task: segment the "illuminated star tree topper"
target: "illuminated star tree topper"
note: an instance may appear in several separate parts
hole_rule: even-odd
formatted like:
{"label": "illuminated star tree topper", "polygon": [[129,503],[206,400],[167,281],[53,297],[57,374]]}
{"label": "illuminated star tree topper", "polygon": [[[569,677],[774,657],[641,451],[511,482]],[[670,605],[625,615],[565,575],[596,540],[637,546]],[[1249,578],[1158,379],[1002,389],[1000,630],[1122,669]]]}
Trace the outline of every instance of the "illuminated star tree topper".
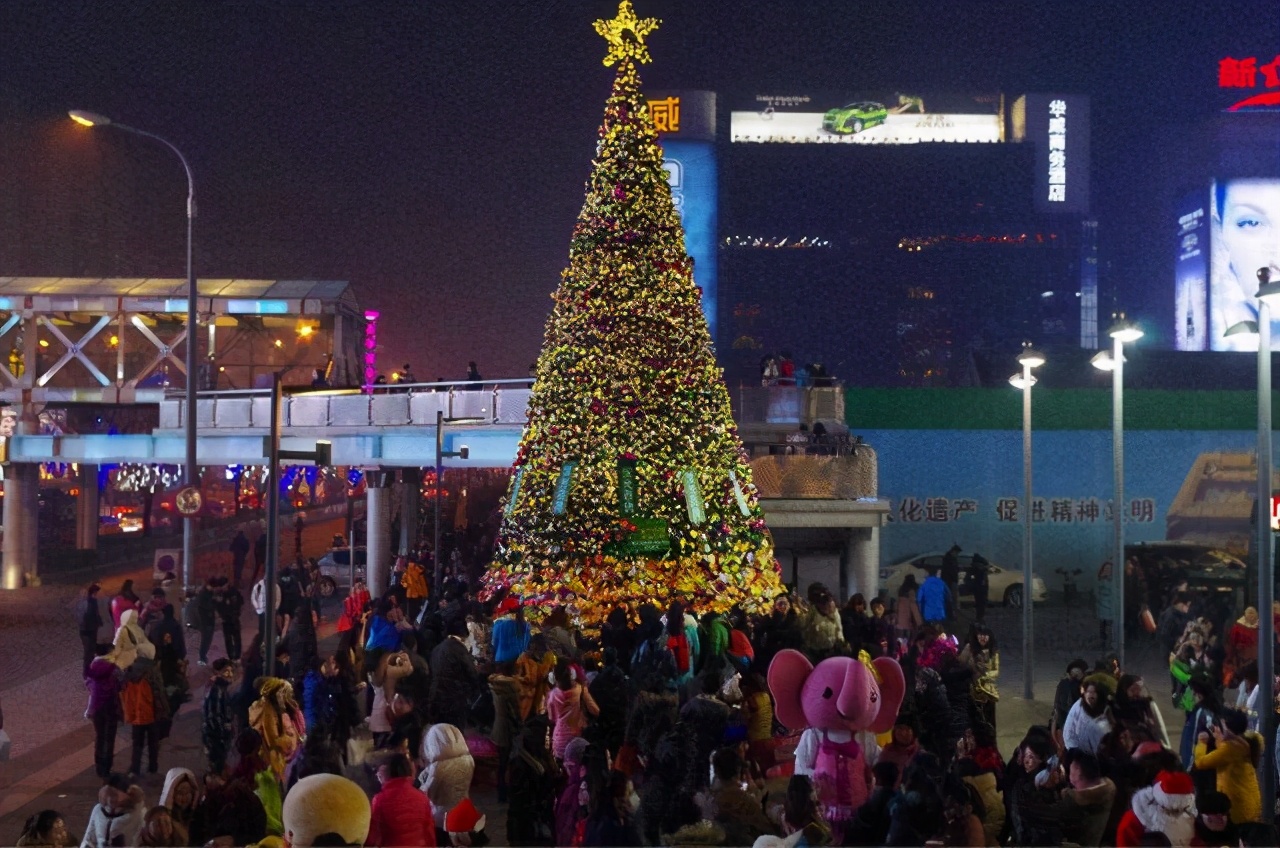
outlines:
{"label": "illuminated star tree topper", "polygon": [[637,19],[630,0],[620,0],[617,16],[613,20],[595,20],[594,29],[609,43],[609,50],[603,61],[604,66],[610,66],[629,57],[639,63],[644,64],[652,61],[643,40],[660,25],[661,21],[655,18]]}

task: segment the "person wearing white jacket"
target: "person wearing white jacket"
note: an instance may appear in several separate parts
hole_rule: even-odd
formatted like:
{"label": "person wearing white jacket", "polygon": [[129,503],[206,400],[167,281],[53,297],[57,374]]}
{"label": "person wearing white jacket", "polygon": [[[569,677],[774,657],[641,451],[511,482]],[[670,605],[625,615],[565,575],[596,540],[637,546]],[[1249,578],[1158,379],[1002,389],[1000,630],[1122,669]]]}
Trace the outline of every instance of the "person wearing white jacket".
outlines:
{"label": "person wearing white jacket", "polygon": [[1077,748],[1096,755],[1102,739],[1111,729],[1111,724],[1107,714],[1107,693],[1097,683],[1090,681],[1085,683],[1081,698],[1073,705],[1064,722],[1062,731],[1064,748],[1068,750]]}
{"label": "person wearing white jacket", "polygon": [[435,724],[424,734],[421,745],[421,760],[427,764],[419,776],[421,789],[429,798],[437,828],[443,831],[447,814],[467,796],[474,775],[475,763],[463,734],[456,726],[447,724]]}
{"label": "person wearing white jacket", "polygon": [[107,848],[118,845],[137,845],[143,826],[146,809],[142,788],[129,783],[125,776],[119,773],[112,773],[99,791],[99,802],[93,809],[81,843],[80,848]]}

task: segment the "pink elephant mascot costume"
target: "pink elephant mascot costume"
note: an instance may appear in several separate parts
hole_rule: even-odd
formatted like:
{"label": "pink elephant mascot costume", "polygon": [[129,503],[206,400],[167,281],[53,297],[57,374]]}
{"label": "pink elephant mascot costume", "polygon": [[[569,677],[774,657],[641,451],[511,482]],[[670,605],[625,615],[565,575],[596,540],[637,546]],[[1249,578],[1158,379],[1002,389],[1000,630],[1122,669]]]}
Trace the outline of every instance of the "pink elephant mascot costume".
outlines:
{"label": "pink elephant mascot costume", "polygon": [[768,668],[768,685],[774,699],[776,717],[789,729],[805,728],[796,750],[795,773],[812,777],[822,808],[834,830],[841,831],[869,795],[868,770],[856,733],[865,730],[877,735],[892,728],[904,695],[905,685],[903,673],[896,660],[884,657],[871,661],[864,652],[858,659],[839,656],[822,660],[816,667],[799,651],[787,648],[778,653]]}

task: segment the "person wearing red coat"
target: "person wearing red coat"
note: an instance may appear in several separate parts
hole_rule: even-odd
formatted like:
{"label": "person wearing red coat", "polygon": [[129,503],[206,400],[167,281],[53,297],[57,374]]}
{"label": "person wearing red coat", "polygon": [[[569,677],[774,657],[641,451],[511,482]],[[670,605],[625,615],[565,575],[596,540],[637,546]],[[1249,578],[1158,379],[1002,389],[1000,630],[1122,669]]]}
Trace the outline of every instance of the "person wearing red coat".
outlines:
{"label": "person wearing red coat", "polygon": [[1245,609],[1243,614],[1232,626],[1227,634],[1226,653],[1226,661],[1224,665],[1224,683],[1229,686],[1234,684],[1233,678],[1238,671],[1250,662],[1256,661],[1258,650],[1259,617],[1256,608],[1250,606]]}
{"label": "person wearing red coat", "polygon": [[1137,790],[1133,795],[1130,806],[1121,819],[1117,831],[1115,845],[1119,848],[1135,848],[1140,845],[1143,834],[1154,832],[1164,833],[1174,848],[1187,848],[1195,835],[1196,810],[1194,785],[1190,775],[1184,772],[1160,771],[1152,785]]}
{"label": "person wearing red coat", "polygon": [[412,766],[406,754],[398,753],[391,756],[378,768],[377,775],[382,787],[372,800],[370,824],[365,846],[414,846],[418,848],[434,848],[437,844],[431,804],[426,795],[414,787],[412,780]]}

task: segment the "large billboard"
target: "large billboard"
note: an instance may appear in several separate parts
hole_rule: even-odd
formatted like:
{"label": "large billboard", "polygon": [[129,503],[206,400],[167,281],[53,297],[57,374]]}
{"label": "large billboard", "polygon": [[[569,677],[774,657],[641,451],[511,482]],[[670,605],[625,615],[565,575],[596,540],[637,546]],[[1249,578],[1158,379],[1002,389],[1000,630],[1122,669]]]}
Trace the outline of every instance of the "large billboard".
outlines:
{"label": "large billboard", "polygon": [[[1020,568],[1024,510],[1018,432],[1004,430],[858,430],[875,450],[880,470],[880,496],[890,500],[889,524],[880,531],[882,563],[888,564],[927,551],[944,551],[954,542],[1005,567]],[[1238,480],[1250,473],[1255,434],[1251,431],[1126,430],[1126,483],[1123,509],[1127,543],[1171,539],[1208,544],[1242,554],[1248,549],[1250,497],[1238,498]],[[1109,432],[1090,430],[1037,431],[1034,467],[1037,489],[1030,507],[1036,535],[1036,572],[1053,587],[1056,569],[1086,568],[1082,589],[1089,586],[1099,564],[1113,554],[1111,482],[1113,472]]]}
{"label": "large billboard", "polygon": [[[1215,181],[1210,198],[1210,247],[1208,303],[1209,327],[1209,349],[1214,350],[1257,350],[1256,336],[1248,334],[1226,335],[1227,330],[1240,322],[1257,320],[1258,271],[1263,268],[1277,268],[1280,264],[1280,178],[1242,178]],[[1272,310],[1271,349],[1280,351],[1280,320],[1280,310]]]}
{"label": "large billboard", "polygon": [[1209,349],[1208,318],[1208,258],[1210,250],[1208,199],[1207,193],[1202,190],[1189,193],[1182,198],[1177,208],[1175,260],[1175,322],[1174,331],[1175,349],[1199,351]]}
{"label": "large billboard", "polygon": [[694,262],[693,280],[702,291],[702,307],[712,338],[716,338],[718,272],[717,267],[718,191],[718,170],[715,144],[716,114],[716,94],[708,91],[656,92],[649,97],[648,106],[664,152],[664,164],[674,204],[681,215],[687,252]]}
{"label": "large billboard", "polygon": [[882,92],[782,95],[756,95],[754,101],[730,113],[730,141],[741,143],[798,143],[909,144],[933,142],[972,143],[1000,142],[1004,140],[1002,102],[1000,94],[969,96]]}

